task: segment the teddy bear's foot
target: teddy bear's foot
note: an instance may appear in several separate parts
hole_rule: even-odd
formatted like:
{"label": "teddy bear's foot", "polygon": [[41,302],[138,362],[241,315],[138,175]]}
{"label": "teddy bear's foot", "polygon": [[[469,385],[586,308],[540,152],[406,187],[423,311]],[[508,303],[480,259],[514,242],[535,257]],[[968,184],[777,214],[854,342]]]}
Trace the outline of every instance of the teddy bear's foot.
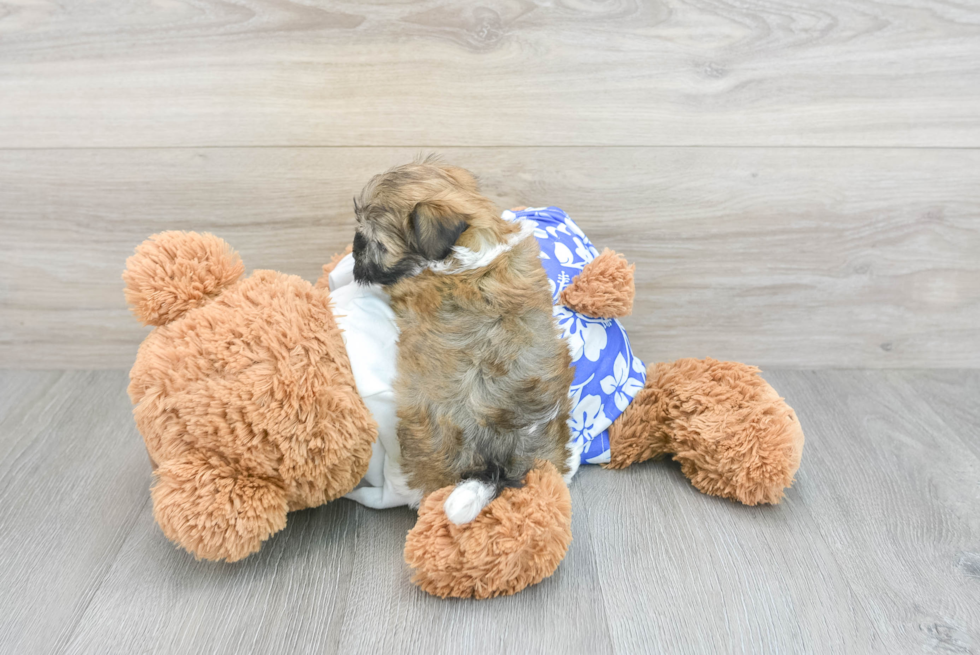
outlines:
{"label": "teddy bear's foot", "polygon": [[720,362],[709,358],[704,360],[684,359],[649,366],[647,384],[609,430],[611,454],[610,468],[623,468],[633,463],[669,454],[681,464],[682,471],[698,489],[708,494],[729,498],[750,505],[779,502],[799,467],[804,439],[801,426],[794,412],[759,374],[757,368],[734,362]]}
{"label": "teddy bear's foot", "polygon": [[236,561],[258,550],[264,540],[286,526],[287,496],[281,481],[256,475],[218,455],[197,451],[192,451],[160,464],[155,473],[158,481],[151,490],[155,518],[167,537],[201,559]]}
{"label": "teddy bear's foot", "polygon": [[427,496],[422,503],[417,524],[408,534],[405,549],[405,560],[415,571],[412,581],[425,591],[438,597],[483,598],[513,594],[548,577],[557,569],[571,541],[571,501],[569,491],[557,469],[551,463],[543,462],[527,474],[524,487],[506,489],[470,523],[455,526],[447,517],[442,506],[454,487],[446,487]]}

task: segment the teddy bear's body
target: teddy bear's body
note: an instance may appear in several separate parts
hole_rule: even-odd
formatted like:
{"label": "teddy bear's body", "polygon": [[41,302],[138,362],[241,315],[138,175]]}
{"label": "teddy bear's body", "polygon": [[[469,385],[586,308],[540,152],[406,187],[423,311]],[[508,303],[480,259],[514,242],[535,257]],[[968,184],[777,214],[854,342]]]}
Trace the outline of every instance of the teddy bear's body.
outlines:
{"label": "teddy bear's body", "polygon": [[236,560],[257,550],[263,540],[284,527],[287,511],[318,506],[348,492],[365,475],[377,427],[355,386],[347,355],[328,295],[301,278],[271,271],[257,271],[241,281],[242,263],[224,242],[208,235],[165,233],[144,244],[127,271],[127,298],[144,321],[159,326],[143,341],[130,376],[129,394],[134,404],[134,416],[156,470],[157,483],[153,489],[154,513],[166,535],[201,557]]}
{"label": "teddy bear's body", "polygon": [[[131,373],[130,391],[136,421],[155,469],[154,514],[166,536],[199,557],[234,561],[256,551],[264,540],[285,526],[287,511],[316,506],[345,495],[374,508],[421,502],[419,521],[406,540],[405,559],[417,571],[413,581],[438,596],[485,597],[515,592],[552,574],[571,542],[571,508],[567,485],[552,463],[539,463],[519,488],[508,488],[470,524],[450,524],[441,508],[451,486],[421,499],[409,490],[400,471],[391,382],[394,376],[395,321],[381,291],[350,283],[336,257],[316,286],[294,276],[261,270],[242,280],[242,261],[223,241],[210,235],[170,232],[146,240],[126,264],[127,299],[142,322],[158,327],[143,342]],[[796,416],[751,366],[711,360],[685,360],[648,367],[645,383],[626,384],[633,374],[618,370],[615,355],[598,383],[619,414],[604,424],[592,421],[593,430],[572,432],[587,461],[604,461],[614,468],[671,453],[699,490],[749,503],[778,502],[799,464],[803,438]],[[610,324],[633,307],[632,267],[616,254],[591,250],[578,275],[552,288],[558,314],[567,309]],[[599,435],[609,436],[599,453],[589,449]],[[592,346],[573,342],[582,354]]]}

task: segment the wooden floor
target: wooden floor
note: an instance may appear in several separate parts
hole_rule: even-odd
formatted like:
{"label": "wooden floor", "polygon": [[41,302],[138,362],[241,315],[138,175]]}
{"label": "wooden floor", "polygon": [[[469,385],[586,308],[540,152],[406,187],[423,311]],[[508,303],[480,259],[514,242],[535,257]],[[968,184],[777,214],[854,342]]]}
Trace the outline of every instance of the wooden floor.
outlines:
{"label": "wooden floor", "polygon": [[[980,2],[949,0],[482,0],[479,4],[441,0],[0,0],[0,370],[0,451],[0,653],[565,653],[980,653],[980,79]],[[622,473],[586,468],[573,483],[575,542],[555,576],[515,597],[480,603],[433,600],[410,585],[400,551],[415,517],[409,510],[372,511],[346,501],[298,514],[257,556],[232,566],[195,561],[166,542],[151,518],[149,466],[125,396],[126,369],[146,333],[125,308],[120,277],[127,256],[148,234],[169,229],[213,231],[240,250],[247,269],[273,268],[310,278],[353,238],[352,197],[373,174],[422,152],[437,152],[477,173],[487,194],[502,206],[555,204],[569,211],[599,248],[615,248],[637,264],[635,314],[626,321],[634,347],[647,362],[709,356],[771,367],[768,378],[796,409],[808,434],[803,467],[783,505],[749,509],[698,494],[670,462],[647,463]]]}
{"label": "wooden floor", "polygon": [[977,653],[980,647],[980,371],[770,371],[765,376],[797,410],[807,434],[803,465],[783,505],[752,509],[705,496],[692,489],[672,462],[647,463],[622,472],[585,468],[572,484],[574,542],[554,577],[514,597],[482,602],[440,601],[411,586],[401,556],[404,536],[415,520],[410,510],[373,511],[344,500],[290,515],[288,526],[255,556],[234,565],[199,562],[168,544],[153,521],[147,489],[151,479],[145,452],[131,419],[124,371],[0,372],[0,653],[524,653]]}

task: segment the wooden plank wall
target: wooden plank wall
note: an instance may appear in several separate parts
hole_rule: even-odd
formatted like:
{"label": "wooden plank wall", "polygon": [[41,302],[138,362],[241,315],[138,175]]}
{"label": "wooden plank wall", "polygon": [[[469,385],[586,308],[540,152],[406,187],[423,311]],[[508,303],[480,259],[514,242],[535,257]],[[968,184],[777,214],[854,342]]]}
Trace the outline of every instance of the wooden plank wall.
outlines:
{"label": "wooden plank wall", "polygon": [[127,367],[144,332],[125,311],[119,277],[126,257],[140,240],[160,229],[214,230],[240,249],[249,268],[277,268],[313,279],[323,261],[352,238],[351,197],[372,174],[423,152],[436,152],[475,171],[499,204],[557,204],[571,213],[599,246],[615,247],[637,263],[638,303],[629,324],[637,352],[647,360],[707,355],[781,367],[980,367],[980,5],[948,2],[691,0],[450,3],[434,0],[413,3],[263,0],[175,0],[165,3],[24,0],[0,7],[0,368]]}

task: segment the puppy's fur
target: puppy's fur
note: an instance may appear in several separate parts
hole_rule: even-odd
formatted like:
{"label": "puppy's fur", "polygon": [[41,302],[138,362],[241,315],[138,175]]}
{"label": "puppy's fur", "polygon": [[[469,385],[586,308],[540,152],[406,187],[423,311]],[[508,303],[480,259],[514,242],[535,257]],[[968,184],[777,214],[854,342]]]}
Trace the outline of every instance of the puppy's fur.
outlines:
{"label": "puppy's fur", "polygon": [[506,486],[518,486],[538,458],[552,462],[564,475],[569,469],[569,389],[574,374],[567,349],[552,318],[552,304],[547,277],[539,259],[539,246],[531,233],[503,219],[494,204],[479,193],[476,181],[467,171],[428,160],[398,167],[372,179],[355,202],[358,226],[354,241],[355,277],[359,282],[385,285],[400,329],[396,391],[399,445],[409,486],[425,494],[451,484],[459,485],[444,505],[449,518],[460,524],[471,520]]}

